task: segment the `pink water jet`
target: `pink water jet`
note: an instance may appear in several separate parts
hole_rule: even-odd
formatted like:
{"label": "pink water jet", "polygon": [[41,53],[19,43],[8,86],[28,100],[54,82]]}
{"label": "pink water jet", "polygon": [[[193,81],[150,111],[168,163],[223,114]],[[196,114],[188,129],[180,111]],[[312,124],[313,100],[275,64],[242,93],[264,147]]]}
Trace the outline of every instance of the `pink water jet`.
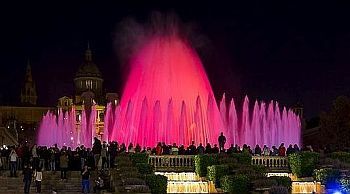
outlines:
{"label": "pink water jet", "polygon": [[183,144],[188,145],[192,141],[205,143],[208,142],[215,142],[220,131],[224,127],[222,123],[220,113],[216,105],[211,87],[200,60],[197,54],[185,40],[176,35],[172,34],[163,36],[157,35],[151,37],[143,46],[139,51],[134,54],[130,64],[131,71],[126,82],[120,104],[119,122],[116,122],[111,135],[111,139],[127,143],[138,143],[144,146],[154,146],[158,142]]}
{"label": "pink water jet", "polygon": [[95,125],[97,116],[95,106],[91,106],[91,110],[87,110],[83,109],[77,117],[77,112],[73,106],[69,111],[64,111],[60,108],[57,113],[49,111],[44,115],[41,122],[39,127],[39,131],[37,137],[37,144],[40,145],[51,146],[55,144],[61,147],[66,146],[75,147],[80,145],[84,145],[88,147],[92,147],[92,140],[95,135],[96,129]]}
{"label": "pink water jet", "polygon": [[[129,144],[130,143],[153,147],[159,142],[189,145],[194,140],[196,144],[203,143],[217,144],[218,135],[223,132],[227,139],[226,147],[231,144],[266,145],[270,146],[282,143],[289,144],[300,144],[300,132],[301,126],[299,117],[292,111],[285,108],[281,109],[275,100],[268,103],[255,101],[251,110],[249,99],[245,97],[241,108],[236,106],[236,102],[232,98],[228,104],[224,94],[219,107],[218,107],[210,84],[200,59],[196,52],[185,38],[179,36],[176,30],[172,33],[151,33],[146,36],[148,40],[139,45],[138,50],[131,54],[129,75],[125,84],[120,104],[116,106],[108,104],[105,111],[103,140]],[[48,112],[43,118],[40,125],[37,143],[41,145],[52,145],[56,143],[61,146],[66,145],[72,146],[83,145],[91,147],[93,138],[96,133],[95,128],[97,114],[95,106],[88,110],[82,110],[76,119],[76,112],[74,108],[66,113],[59,109],[58,114]]]}

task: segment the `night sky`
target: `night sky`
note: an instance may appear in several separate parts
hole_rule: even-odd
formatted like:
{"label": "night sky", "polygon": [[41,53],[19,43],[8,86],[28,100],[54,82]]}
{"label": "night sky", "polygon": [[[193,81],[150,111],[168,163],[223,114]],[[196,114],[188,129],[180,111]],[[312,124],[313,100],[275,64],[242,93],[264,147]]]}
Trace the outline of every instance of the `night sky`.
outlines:
{"label": "night sky", "polygon": [[242,99],[246,93],[253,99],[268,100],[278,100],[280,104],[291,106],[298,101],[303,102],[307,118],[319,115],[321,110],[327,110],[336,96],[349,94],[350,74],[350,4],[324,4],[303,1],[277,2],[262,2],[244,1],[214,4],[220,1],[212,1],[197,3],[180,2],[176,1],[164,3],[152,1],[105,4],[83,2],[49,3],[41,3],[33,4],[31,0],[26,3],[16,2],[11,5],[2,4],[0,10],[0,62],[1,66],[0,101],[1,105],[18,104],[21,85],[24,77],[27,60],[31,62],[33,74],[37,87],[39,105],[48,106],[55,106],[59,97],[66,95],[73,96],[73,78],[83,59],[83,55],[89,40],[94,56],[94,60],[100,69],[105,80],[106,92],[120,92],[122,87],[121,63],[116,45],[118,24],[126,18],[131,17],[141,22],[146,21],[152,11],[175,12],[183,22],[197,27],[195,31],[204,41],[199,51],[213,88],[217,98],[221,98],[222,93],[226,92],[228,96]]}

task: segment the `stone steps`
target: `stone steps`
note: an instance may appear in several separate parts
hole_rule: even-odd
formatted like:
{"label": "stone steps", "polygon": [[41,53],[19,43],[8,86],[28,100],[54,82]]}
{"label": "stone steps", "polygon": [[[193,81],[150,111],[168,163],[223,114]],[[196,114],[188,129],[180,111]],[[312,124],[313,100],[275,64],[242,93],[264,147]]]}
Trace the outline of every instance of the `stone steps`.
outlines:
{"label": "stone steps", "polygon": [[[81,193],[81,178],[80,171],[73,171],[67,172],[67,176],[68,180],[60,180],[60,171],[54,172],[48,171],[44,171],[43,174],[42,189],[42,193],[50,193],[54,187],[60,194],[63,193],[69,194],[72,193]],[[8,177],[10,171],[2,171],[0,178],[0,194],[19,193],[23,193],[24,184],[23,181],[23,177],[20,170],[18,173],[18,177]],[[90,184],[90,190],[92,193],[93,182],[96,178],[98,172],[92,172]],[[35,193],[36,191],[35,182],[31,183],[30,193]]]}

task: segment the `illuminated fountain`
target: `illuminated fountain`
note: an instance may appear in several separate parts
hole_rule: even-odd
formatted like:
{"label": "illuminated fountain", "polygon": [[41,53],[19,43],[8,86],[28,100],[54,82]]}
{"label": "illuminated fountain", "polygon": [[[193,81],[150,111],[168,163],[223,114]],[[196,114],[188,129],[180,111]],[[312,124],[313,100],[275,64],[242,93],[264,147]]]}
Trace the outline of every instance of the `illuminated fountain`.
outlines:
{"label": "illuminated fountain", "polygon": [[[130,54],[129,67],[130,71],[125,84],[120,104],[116,106],[108,104],[105,111],[103,140],[114,140],[128,144],[130,143],[153,147],[159,142],[163,142],[167,144],[188,145],[194,140],[196,144],[203,143],[217,144],[219,133],[223,132],[227,139],[226,147],[232,144],[247,144],[252,146],[256,144],[272,146],[282,143],[289,144],[300,144],[300,121],[298,116],[284,107],[281,109],[275,100],[268,103],[255,101],[253,109],[250,105],[248,97],[244,98],[242,108],[236,106],[236,102],[232,99],[228,103],[224,95],[218,107],[210,84],[199,56],[184,35],[180,33],[176,23],[171,17],[169,20],[152,26],[151,30],[146,27],[140,35],[143,41],[130,43],[138,46]],[[53,143],[78,145],[83,144],[90,146],[93,135],[91,129],[95,122],[96,117],[94,111],[90,112],[85,111],[79,116],[80,128],[74,128],[75,120],[72,111],[65,113],[59,112],[58,117],[50,113],[43,118],[40,129],[38,143],[48,145]],[[70,142],[73,137],[74,143]]]}
{"label": "illuminated fountain", "polygon": [[111,113],[108,118],[111,122],[105,127],[111,131],[110,139],[120,142],[139,144],[143,146],[155,146],[158,142],[173,143],[189,145],[193,139],[197,144],[216,143],[220,132],[224,132],[227,139],[227,146],[232,143],[255,145],[255,144],[278,145],[282,142],[289,144],[300,144],[300,120],[292,111],[284,108],[281,111],[277,102],[264,103],[256,101],[253,110],[249,110],[249,99],[245,97],[242,108],[237,110],[233,98],[228,106],[224,95],[219,108],[218,107],[210,84],[200,59],[196,52],[191,46],[189,42],[179,31],[176,22],[170,20],[154,26],[149,33],[145,27],[146,34],[141,35],[145,41],[141,43],[134,43],[139,45],[136,50],[131,53],[130,70],[123,92],[120,105],[114,109],[109,105],[106,111]]}
{"label": "illuminated fountain", "polygon": [[83,109],[80,114],[76,115],[76,111],[74,106],[68,111],[65,112],[61,109],[58,110],[58,114],[49,111],[44,115],[40,124],[39,131],[37,138],[37,144],[40,145],[51,146],[55,144],[59,146],[66,146],[75,147],[80,145],[84,145],[88,147],[92,147],[92,140],[96,132],[95,128],[95,124],[97,120],[97,116],[96,107],[92,105],[91,110],[87,110]]}
{"label": "illuminated fountain", "polygon": [[205,181],[201,181],[198,176],[193,172],[194,173],[188,172],[182,172],[178,173],[172,172],[155,172],[155,174],[163,175],[167,177],[168,178],[167,193],[211,193],[215,192],[216,194],[215,186],[213,183]]}

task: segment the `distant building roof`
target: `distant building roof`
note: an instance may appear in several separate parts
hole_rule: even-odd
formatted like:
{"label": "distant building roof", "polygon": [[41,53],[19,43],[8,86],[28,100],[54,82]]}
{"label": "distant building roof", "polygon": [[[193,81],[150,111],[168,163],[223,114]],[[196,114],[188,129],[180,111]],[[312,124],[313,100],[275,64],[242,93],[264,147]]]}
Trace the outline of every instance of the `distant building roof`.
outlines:
{"label": "distant building roof", "polygon": [[95,77],[102,78],[102,77],[101,73],[96,65],[92,60],[92,53],[88,44],[88,47],[86,51],[85,52],[85,56],[84,61],[79,68],[76,74],[76,78],[81,77]]}

